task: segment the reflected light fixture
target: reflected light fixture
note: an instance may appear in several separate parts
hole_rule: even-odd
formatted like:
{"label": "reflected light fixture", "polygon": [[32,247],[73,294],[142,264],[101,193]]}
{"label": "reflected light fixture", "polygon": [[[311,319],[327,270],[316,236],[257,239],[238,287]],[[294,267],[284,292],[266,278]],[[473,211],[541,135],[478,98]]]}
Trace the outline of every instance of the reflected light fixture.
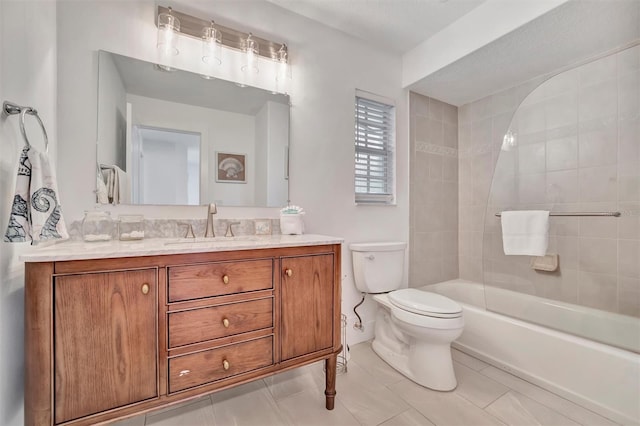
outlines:
{"label": "reflected light fixture", "polygon": [[287,45],[283,43],[280,48],[277,52],[275,58],[277,64],[276,77],[276,86],[274,91],[271,92],[274,94],[281,92],[286,93],[286,88],[288,73],[288,50]]}
{"label": "reflected light fixture", "polygon": [[168,56],[173,56],[178,55],[179,51],[177,45],[177,33],[180,32],[180,20],[174,16],[171,8],[168,8],[168,13],[159,13],[157,20],[158,31],[157,36],[157,47],[161,54]]}
{"label": "reflected light fixture", "polygon": [[243,50],[245,55],[244,59],[244,63],[241,68],[242,71],[246,73],[252,73],[256,74],[260,71],[257,63],[257,59],[259,52],[258,45],[254,39],[252,33],[250,33],[245,40]]}
{"label": "reflected light fixture", "polygon": [[501,149],[504,151],[509,151],[516,146],[516,134],[514,133],[510,130],[509,129],[505,135],[504,135]]}
{"label": "reflected light fixture", "polygon": [[279,81],[283,81],[286,79],[288,72],[288,49],[286,44],[282,44],[276,55],[276,62],[278,63],[278,67],[276,79]]}
{"label": "reflected light fixture", "polygon": [[203,29],[202,44],[202,61],[207,64],[214,65],[221,65],[222,61],[222,55],[221,32],[216,29],[214,25],[214,21],[212,19],[210,26]]}

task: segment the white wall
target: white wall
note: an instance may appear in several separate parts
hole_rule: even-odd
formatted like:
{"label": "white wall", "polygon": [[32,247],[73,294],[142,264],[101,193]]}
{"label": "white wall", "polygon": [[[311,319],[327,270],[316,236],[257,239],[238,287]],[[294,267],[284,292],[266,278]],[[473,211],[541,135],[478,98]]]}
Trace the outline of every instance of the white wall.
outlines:
{"label": "white wall", "polygon": [[[254,167],[255,161],[255,116],[248,115],[183,104],[128,94],[126,100],[132,104],[132,124],[201,133],[201,202],[214,201],[220,205],[243,206],[254,205],[255,185]],[[215,156],[216,151],[239,154],[246,154],[247,184],[220,183],[216,182],[217,165]]]}
{"label": "white wall", "polygon": [[267,178],[267,206],[277,207],[280,206],[281,200],[287,200],[287,181],[285,177],[285,168],[286,154],[285,150],[289,142],[289,107],[283,104],[272,102],[267,102],[268,114],[268,150],[267,159],[268,165],[267,169],[268,173]]}
{"label": "white wall", "polygon": [[267,180],[268,166],[267,162],[268,154],[268,133],[269,123],[268,104],[265,104],[255,116],[255,177],[256,181],[255,190],[255,200],[257,205],[267,206]]}
{"label": "white wall", "polygon": [[[305,208],[307,232],[343,236],[343,310],[350,318],[348,330],[352,332],[353,316],[351,309],[360,298],[353,284],[349,246],[350,242],[380,240],[408,240],[408,99],[401,87],[401,57],[382,52],[344,34],[264,2],[213,1],[191,2],[183,9],[193,14],[196,9],[211,8],[211,13],[201,12],[201,16],[214,18],[217,22],[266,37],[287,42],[292,60],[291,103],[290,194],[292,202]],[[58,6],[59,90],[59,134],[61,139],[59,169],[61,190],[69,221],[81,218],[83,210],[93,208],[93,180],[81,178],[93,175],[92,159],[95,155],[97,61],[99,49],[154,62],[156,55],[155,2],[79,2],[59,1]],[[394,99],[397,106],[398,133],[397,138],[397,206],[356,206],[354,202],[354,98],[356,88]],[[185,217],[205,217],[206,208],[118,206],[112,214],[141,212],[148,217],[180,218]],[[220,208],[218,217],[277,217],[278,209],[254,209]],[[189,51],[198,52],[198,41],[180,38],[183,48],[178,58],[184,67],[197,68],[201,61],[197,55],[188,58]],[[369,301],[362,311],[367,322],[373,320],[372,305]],[[365,335],[353,334],[351,341],[363,339]],[[174,9],[181,10],[180,2],[175,2]]]}
{"label": "white wall", "polygon": [[282,207],[288,199],[288,181],[285,177],[285,163],[287,154],[285,150],[289,142],[289,105],[268,101],[256,115],[256,147],[255,151],[256,159],[256,204],[272,207]]}
{"label": "white wall", "polygon": [[[9,100],[36,108],[48,131],[50,157],[55,161],[57,144],[56,131],[56,3],[49,1],[0,1],[0,101]],[[18,255],[33,249],[28,243],[10,243],[0,242],[0,343],[0,425],[10,426],[23,424],[23,396],[24,264],[17,261]],[[7,225],[14,188],[18,157],[23,145],[16,116],[6,117],[3,113],[0,117],[0,230],[3,236]],[[43,144],[39,128],[33,119],[27,118],[27,132],[34,146],[43,150]],[[65,200],[62,196],[63,210]]]}
{"label": "white wall", "polygon": [[111,55],[103,54],[100,59],[104,64],[100,68],[98,96],[101,101],[101,106],[98,110],[98,123],[97,138],[98,162],[107,165],[116,165],[122,169],[129,172],[126,168],[126,94],[123,82]]}

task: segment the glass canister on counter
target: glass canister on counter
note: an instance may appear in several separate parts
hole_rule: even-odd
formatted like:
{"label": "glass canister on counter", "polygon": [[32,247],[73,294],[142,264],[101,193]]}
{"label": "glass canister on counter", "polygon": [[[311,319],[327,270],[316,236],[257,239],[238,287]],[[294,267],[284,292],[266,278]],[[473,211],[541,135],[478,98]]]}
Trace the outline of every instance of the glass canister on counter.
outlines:
{"label": "glass canister on counter", "polygon": [[113,222],[111,218],[110,212],[100,211],[86,211],[82,223],[82,235],[84,241],[91,242],[108,241],[112,239],[113,233]]}
{"label": "glass canister on counter", "polygon": [[122,241],[143,240],[144,236],[144,215],[122,215],[118,217],[118,231],[119,239]]}

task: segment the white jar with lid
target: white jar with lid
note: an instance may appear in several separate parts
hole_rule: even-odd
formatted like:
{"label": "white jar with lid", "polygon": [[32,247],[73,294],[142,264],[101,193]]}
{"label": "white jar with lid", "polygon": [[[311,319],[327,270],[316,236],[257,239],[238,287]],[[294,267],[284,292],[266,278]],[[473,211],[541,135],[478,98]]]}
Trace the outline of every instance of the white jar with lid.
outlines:
{"label": "white jar with lid", "polygon": [[111,218],[110,212],[100,211],[86,211],[82,223],[82,235],[84,241],[91,242],[108,241],[112,239],[113,233],[113,222]]}

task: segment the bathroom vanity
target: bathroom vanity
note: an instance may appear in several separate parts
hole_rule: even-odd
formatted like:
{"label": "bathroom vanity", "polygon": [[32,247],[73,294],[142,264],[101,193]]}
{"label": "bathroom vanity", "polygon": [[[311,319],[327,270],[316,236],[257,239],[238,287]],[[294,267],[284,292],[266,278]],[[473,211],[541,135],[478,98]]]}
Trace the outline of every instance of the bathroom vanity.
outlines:
{"label": "bathroom vanity", "polygon": [[340,239],[315,235],[279,236],[251,239],[196,241],[147,240],[134,243],[115,242],[103,243],[66,242],[34,251],[21,259],[26,262],[25,305],[25,425],[84,425],[100,423],[141,413],[258,379],[323,359],[326,367],[326,409],[334,409],[336,358],[340,350]]}

